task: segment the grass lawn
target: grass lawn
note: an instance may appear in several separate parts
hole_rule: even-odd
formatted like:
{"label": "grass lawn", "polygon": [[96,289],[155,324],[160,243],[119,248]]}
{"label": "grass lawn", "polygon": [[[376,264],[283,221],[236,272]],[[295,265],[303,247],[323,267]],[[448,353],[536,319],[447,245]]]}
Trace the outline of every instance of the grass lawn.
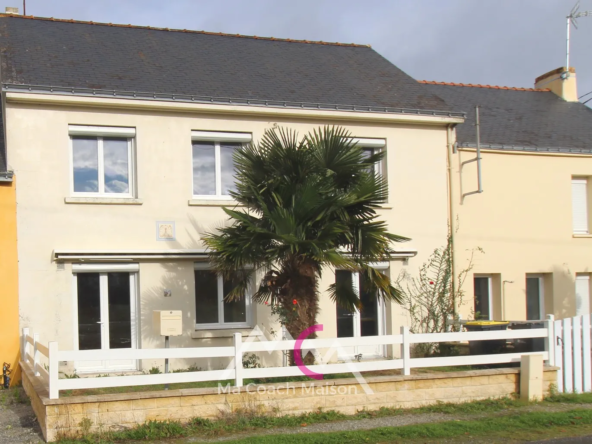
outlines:
{"label": "grass lawn", "polygon": [[[354,415],[346,415],[333,411],[320,411],[294,416],[263,415],[257,412],[248,410],[222,414],[215,420],[195,418],[188,424],[173,422],[150,422],[132,429],[98,435],[88,435],[80,440],[62,440],[62,444],[80,442],[92,444],[173,438],[193,440],[197,437],[213,438],[285,427],[301,428],[305,426],[347,420],[354,420],[431,413],[443,414],[466,420],[383,428],[353,432],[291,434],[256,436],[228,442],[255,443],[353,443],[396,442],[441,442],[445,439],[450,439],[454,442],[481,437],[487,438],[491,443],[493,438],[498,438],[506,444],[509,440],[524,439],[537,439],[543,437],[592,434],[592,410],[578,409],[578,404],[592,404],[592,393],[578,395],[555,395],[536,405],[552,408],[558,403],[573,405],[574,410],[557,412],[530,412],[523,409],[534,404],[510,398],[492,399],[459,404],[445,403],[407,410],[383,408],[375,411],[361,411]],[[481,416],[475,420],[475,415]]]}

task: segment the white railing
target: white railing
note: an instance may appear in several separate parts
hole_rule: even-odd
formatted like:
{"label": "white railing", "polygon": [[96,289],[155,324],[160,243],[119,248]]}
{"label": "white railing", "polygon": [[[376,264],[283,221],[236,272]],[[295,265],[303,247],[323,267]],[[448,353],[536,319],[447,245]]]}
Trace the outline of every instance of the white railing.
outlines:
{"label": "white railing", "polygon": [[555,337],[554,345],[556,360],[556,364],[559,368],[557,380],[557,390],[560,392],[572,392],[579,393],[592,391],[592,369],[591,362],[592,358],[591,335],[591,314],[554,321]]}
{"label": "white railing", "polygon": [[[243,368],[243,353],[295,350],[296,340],[244,342],[240,333],[235,333],[233,346],[165,349],[63,350],[59,350],[57,342],[49,342],[47,347],[40,344],[38,335],[29,336],[29,329],[23,329],[22,362],[46,383],[50,399],[57,399],[61,390],[212,381],[234,380],[235,386],[242,387],[244,378],[264,378],[302,376],[302,371],[297,367]],[[555,365],[555,347],[549,346],[554,344],[554,326],[553,317],[549,315],[544,328],[525,330],[505,330],[474,332],[455,332],[424,334],[411,334],[408,327],[401,327],[401,333],[396,335],[350,338],[312,339],[304,340],[301,347],[304,354],[307,350],[340,349],[347,347],[376,345],[400,347],[400,358],[373,361],[328,363],[311,365],[306,368],[316,373],[327,374],[401,369],[403,375],[409,375],[411,368],[417,368],[512,363],[519,363],[523,354],[541,354],[548,365]],[[232,358],[228,369],[177,373],[59,379],[58,363],[62,361],[75,361],[120,360],[221,358]],[[528,338],[545,338],[546,351],[540,352],[419,358],[411,358],[410,351],[413,344],[426,343],[524,339]],[[49,364],[47,372],[40,364],[40,355],[47,356]],[[32,344],[33,356],[28,353]]]}

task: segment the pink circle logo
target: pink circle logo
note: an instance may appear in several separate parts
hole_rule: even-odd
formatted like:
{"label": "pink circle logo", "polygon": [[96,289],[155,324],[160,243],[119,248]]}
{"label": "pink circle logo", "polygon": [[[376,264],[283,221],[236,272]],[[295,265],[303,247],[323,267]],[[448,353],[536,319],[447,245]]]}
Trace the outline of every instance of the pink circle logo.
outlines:
{"label": "pink circle logo", "polygon": [[310,327],[304,330],[298,337],[295,344],[294,351],[294,358],[297,365],[303,374],[313,379],[319,380],[323,380],[323,375],[315,372],[309,369],[303,362],[301,349],[303,341],[311,334],[318,331],[323,331],[323,324],[318,324]]}

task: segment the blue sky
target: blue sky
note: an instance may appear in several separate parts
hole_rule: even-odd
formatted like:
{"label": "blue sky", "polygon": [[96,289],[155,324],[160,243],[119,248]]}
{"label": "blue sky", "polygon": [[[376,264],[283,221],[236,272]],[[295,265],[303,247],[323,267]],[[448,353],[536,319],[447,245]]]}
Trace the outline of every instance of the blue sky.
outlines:
{"label": "blue sky", "polygon": [[[530,87],[537,76],[565,64],[565,19],[576,0],[332,0],[298,1],[268,0],[27,0],[27,15],[141,25],[299,39],[348,42],[368,44],[393,63],[417,79]],[[579,19],[579,30],[572,30],[571,63],[577,70],[579,96],[592,91],[592,16]],[[17,6],[22,10],[22,0],[0,1],[1,6]],[[581,10],[592,10],[592,0],[581,0]]]}

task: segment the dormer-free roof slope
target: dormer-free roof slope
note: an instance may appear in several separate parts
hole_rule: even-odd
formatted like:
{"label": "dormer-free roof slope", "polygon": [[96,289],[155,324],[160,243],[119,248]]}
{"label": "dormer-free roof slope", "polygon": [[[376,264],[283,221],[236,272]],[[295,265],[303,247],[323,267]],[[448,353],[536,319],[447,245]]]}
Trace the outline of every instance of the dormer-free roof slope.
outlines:
{"label": "dormer-free roof slope", "polygon": [[424,110],[448,110],[445,103],[368,46],[345,44],[333,44],[239,36],[203,32],[173,31],[151,28],[4,15],[0,17],[0,37],[3,83],[87,88],[92,89],[182,94],[202,96],[329,104],[391,107]]}
{"label": "dormer-free roof slope", "polygon": [[458,84],[440,82],[420,81],[428,90],[444,99],[452,110],[467,112],[466,121],[457,127],[457,140],[460,146],[474,146],[476,141],[475,124],[475,106],[480,106],[480,138],[483,147],[508,150],[574,153],[592,154],[592,110],[579,102],[567,102],[549,90]]}

